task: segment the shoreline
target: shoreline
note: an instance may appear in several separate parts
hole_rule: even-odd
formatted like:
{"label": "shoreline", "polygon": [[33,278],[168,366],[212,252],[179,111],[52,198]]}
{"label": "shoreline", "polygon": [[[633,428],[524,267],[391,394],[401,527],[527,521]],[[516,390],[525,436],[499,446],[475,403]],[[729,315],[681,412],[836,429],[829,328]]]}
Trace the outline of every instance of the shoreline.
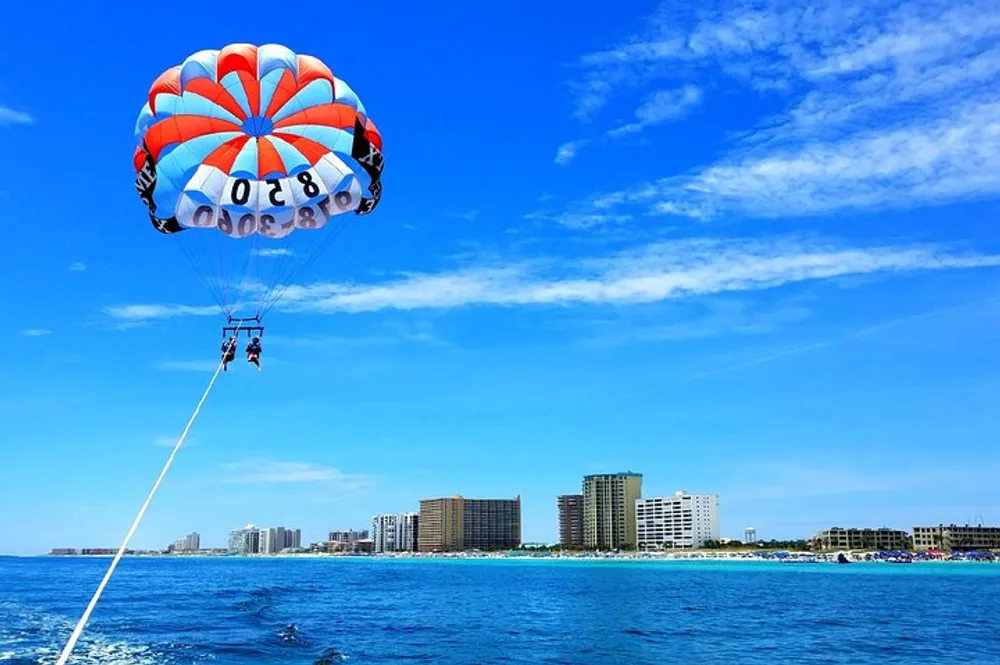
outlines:
{"label": "shoreline", "polygon": [[[126,554],[124,558],[159,559],[283,559],[416,560],[501,560],[556,561],[693,562],[741,562],[799,564],[838,564],[838,552],[821,553],[778,551],[702,551],[693,551],[606,553],[512,551],[504,552],[453,552],[435,553],[417,552],[371,553],[325,552],[291,552],[271,554],[238,554],[211,552],[182,553],[140,552]],[[1000,563],[1000,555],[995,554],[935,556],[909,552],[845,552],[848,563],[886,563],[901,564],[950,563]],[[113,554],[66,554],[2,555],[24,558],[113,558]]]}

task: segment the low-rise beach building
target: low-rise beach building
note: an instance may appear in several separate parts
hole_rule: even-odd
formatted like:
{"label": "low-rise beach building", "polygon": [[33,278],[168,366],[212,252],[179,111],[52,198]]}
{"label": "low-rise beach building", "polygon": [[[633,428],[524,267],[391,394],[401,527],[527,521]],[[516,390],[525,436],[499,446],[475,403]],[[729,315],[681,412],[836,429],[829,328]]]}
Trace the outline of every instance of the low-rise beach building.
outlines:
{"label": "low-rise beach building", "polygon": [[823,530],[814,535],[811,540],[813,550],[818,551],[853,550],[870,550],[889,551],[909,549],[910,545],[910,538],[906,531],[887,527],[875,528],[852,528],[832,527]]}
{"label": "low-rise beach building", "polygon": [[953,525],[921,526],[913,526],[913,546],[916,551],[939,550],[945,551],[956,550],[989,550],[1000,549],[1000,526],[968,525]]}

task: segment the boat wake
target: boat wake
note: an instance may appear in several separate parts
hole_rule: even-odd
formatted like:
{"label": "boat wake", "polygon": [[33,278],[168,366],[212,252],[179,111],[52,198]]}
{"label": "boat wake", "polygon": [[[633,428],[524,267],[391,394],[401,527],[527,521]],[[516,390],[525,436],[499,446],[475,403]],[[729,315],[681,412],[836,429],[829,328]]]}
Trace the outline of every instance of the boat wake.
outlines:
{"label": "boat wake", "polygon": [[[53,665],[57,661],[68,634],[72,632],[75,621],[59,614],[42,612],[26,606],[9,602],[0,604],[0,662],[4,665]],[[170,651],[164,651],[148,645],[136,644],[113,639],[101,633],[99,629],[92,627],[79,641],[73,656],[73,663],[81,665],[162,665],[182,662],[187,663],[196,663],[209,660],[211,656],[191,652],[191,647],[183,645],[171,645]]]}

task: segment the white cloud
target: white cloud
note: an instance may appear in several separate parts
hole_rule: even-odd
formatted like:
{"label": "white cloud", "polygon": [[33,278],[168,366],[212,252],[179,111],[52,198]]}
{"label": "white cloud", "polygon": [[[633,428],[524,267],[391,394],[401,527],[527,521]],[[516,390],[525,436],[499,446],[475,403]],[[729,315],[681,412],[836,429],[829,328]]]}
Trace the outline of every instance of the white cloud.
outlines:
{"label": "white cloud", "polygon": [[256,459],[247,461],[224,464],[223,468],[233,473],[230,477],[224,478],[224,482],[244,484],[323,484],[345,490],[363,489],[371,484],[372,480],[369,476],[362,474],[348,474],[334,467],[302,462],[286,462],[263,459]]}
{"label": "white cloud", "polygon": [[139,322],[160,319],[166,319],[184,316],[217,316],[221,312],[217,306],[197,306],[175,305],[143,304],[134,304],[130,305],[118,305],[106,307],[103,311],[111,318],[129,322]]}
{"label": "white cloud", "polygon": [[891,129],[861,132],[837,142],[811,143],[796,148],[754,150],[688,175],[666,178],[634,190],[609,194],[604,197],[615,203],[650,202],[656,212],[702,218],[728,211],[761,216],[812,215],[844,210],[907,207],[1000,194],[1000,101],[959,107],[951,115]]}
{"label": "white cloud", "polygon": [[0,126],[20,124],[31,124],[35,121],[31,115],[5,106],[0,106]]}
{"label": "white cloud", "polygon": [[270,257],[289,256],[293,254],[292,250],[287,248],[270,248],[266,249],[258,249],[252,250],[251,254],[261,257]]}
{"label": "white cloud", "polygon": [[584,80],[578,86],[578,111],[590,116],[616,95],[626,95],[639,86],[669,81],[691,86],[719,88],[718,76],[743,84],[785,103],[783,111],[751,122],[728,156],[683,175],[671,175],[646,185],[604,195],[621,203],[647,203],[654,212],[706,219],[726,212],[770,217],[924,205],[1000,194],[1000,14],[991,0],[876,0],[817,5],[795,0],[740,1],[703,3],[697,11],[682,11],[666,2],[637,34],[613,48],[583,56]]}
{"label": "white cloud", "polygon": [[553,306],[651,303],[707,295],[776,288],[786,284],[859,275],[1000,266],[1000,256],[950,253],[936,246],[839,247],[831,243],[787,238],[769,241],[697,239],[656,243],[613,255],[572,261],[549,259],[503,264],[474,265],[440,273],[410,273],[392,280],[369,284],[324,283],[288,286],[279,308],[288,311],[313,312],[371,312],[385,310],[447,309],[474,306]]}
{"label": "white cloud", "polygon": [[73,272],[80,272],[84,271],[88,268],[84,263],[80,262],[75,262],[70,265],[68,269]]}
{"label": "white cloud", "polygon": [[554,161],[558,165],[566,165],[574,159],[579,149],[588,143],[586,139],[566,142],[558,147]]}
{"label": "white cloud", "polygon": [[632,215],[612,212],[607,213],[590,211],[586,212],[576,211],[566,211],[556,213],[536,212],[525,215],[525,219],[531,221],[551,221],[570,229],[588,229],[612,223],[619,223],[626,222],[632,219]]}
{"label": "white cloud", "polygon": [[22,335],[30,337],[38,337],[50,335],[53,331],[49,329],[35,328],[29,328],[21,331]]}
{"label": "white cloud", "polygon": [[640,132],[646,128],[680,118],[702,102],[702,89],[692,85],[687,85],[680,88],[657,91],[652,95],[636,110],[634,121],[607,132],[608,136],[613,138]]}
{"label": "white cloud", "polygon": [[576,85],[579,111],[589,114],[603,107],[612,96],[655,79],[690,79],[716,70],[763,90],[787,90],[795,86],[830,83],[848,76],[878,71],[904,75],[936,63],[952,65],[956,72],[1000,35],[1000,20],[991,0],[875,0],[822,4],[793,0],[708,0],[695,11],[679,11],[674,2],[665,2],[645,23],[644,29],[613,48],[582,56],[579,63],[585,70],[584,81]]}
{"label": "white cloud", "polygon": [[[603,140],[616,139],[641,132],[647,128],[681,118],[702,102],[703,93],[699,87],[692,85],[685,85],[677,88],[661,90],[652,93],[634,112],[634,120],[604,133]],[[580,149],[592,142],[588,138],[562,144],[557,150],[555,164],[566,165],[576,157]]]}

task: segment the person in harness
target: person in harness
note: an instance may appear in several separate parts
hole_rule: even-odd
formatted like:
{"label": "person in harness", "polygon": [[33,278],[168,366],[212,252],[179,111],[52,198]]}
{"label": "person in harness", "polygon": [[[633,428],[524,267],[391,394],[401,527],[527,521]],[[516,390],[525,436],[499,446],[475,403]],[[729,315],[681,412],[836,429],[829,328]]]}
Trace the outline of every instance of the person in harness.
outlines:
{"label": "person in harness", "polygon": [[246,348],[247,358],[248,362],[256,365],[259,372],[261,368],[259,361],[259,357],[262,351],[259,337],[254,336]]}
{"label": "person in harness", "polygon": [[222,347],[223,367],[223,371],[228,371],[228,363],[233,361],[235,357],[235,351],[237,344],[236,336],[232,336],[224,341]]}

